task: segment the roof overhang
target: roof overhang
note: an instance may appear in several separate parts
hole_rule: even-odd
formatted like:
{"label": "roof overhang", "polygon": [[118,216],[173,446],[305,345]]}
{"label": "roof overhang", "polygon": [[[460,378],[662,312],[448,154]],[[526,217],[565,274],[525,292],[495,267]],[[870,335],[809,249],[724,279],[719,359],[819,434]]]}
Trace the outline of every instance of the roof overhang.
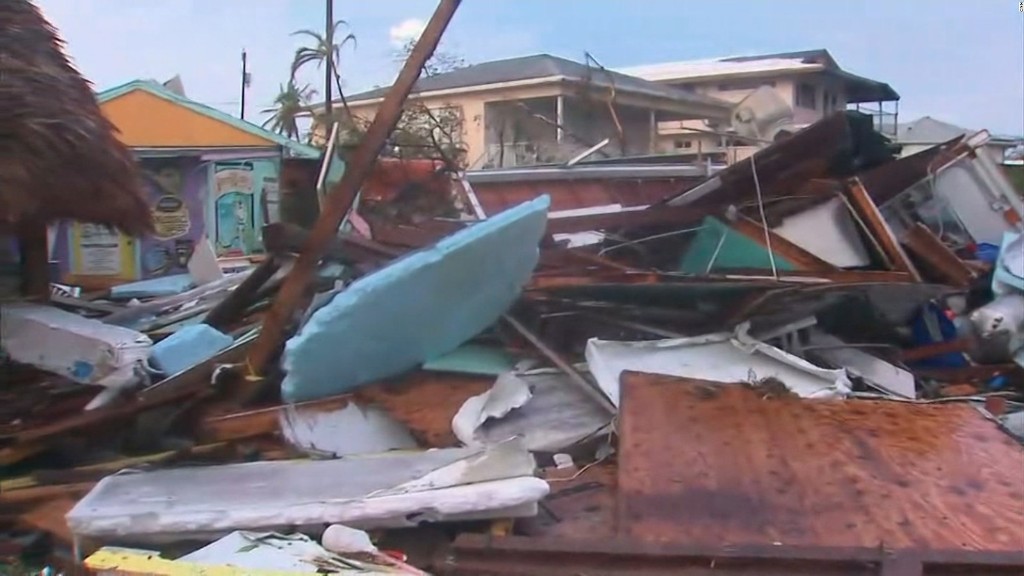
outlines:
{"label": "roof overhang", "polygon": [[[644,107],[660,111],[669,112],[685,118],[705,118],[726,119],[730,117],[733,107],[730,103],[707,97],[705,102],[676,99],[651,91],[644,91],[616,86],[616,100],[623,105]],[[567,85],[577,86],[586,85],[603,90],[611,90],[612,86],[608,82],[597,80],[557,75],[533,79],[487,84],[440,90],[427,91],[410,94],[408,100],[415,101],[450,96],[528,87],[551,86],[555,88]],[[383,96],[362,100],[347,98],[348,106],[353,107],[375,105],[384,101]],[[310,114],[316,114],[322,111],[323,107],[311,107]],[[552,95],[557,95],[558,91],[553,91]]]}
{"label": "roof overhang", "polygon": [[738,71],[726,71],[702,74],[692,74],[676,76],[666,75],[655,80],[660,83],[699,83],[722,80],[747,79],[766,77],[776,78],[780,76],[811,73],[824,71],[825,67],[820,64],[796,64],[792,67],[788,68],[779,67]]}
{"label": "roof overhang", "polygon": [[157,158],[194,157],[207,159],[228,158],[272,158],[281,157],[284,147],[280,146],[268,146],[266,147],[135,147],[131,149],[134,155],[139,158]]}
{"label": "roof overhang", "polygon": [[[555,84],[567,79],[563,76],[549,76],[538,78],[478,85],[438,90],[432,90],[410,93],[408,100],[416,100],[475,93],[480,92]],[[355,97],[347,97],[346,102],[351,107],[366,106],[379,104],[384,101],[384,96],[377,96],[360,99],[357,94]],[[309,114],[320,114],[324,109],[322,105],[309,107]],[[343,103],[339,100],[335,100],[332,105],[337,106]]]}
{"label": "roof overhang", "polygon": [[889,84],[867,78],[838,69],[827,69],[822,72],[831,77],[841,80],[844,84],[848,103],[885,102],[900,101],[900,96]]}

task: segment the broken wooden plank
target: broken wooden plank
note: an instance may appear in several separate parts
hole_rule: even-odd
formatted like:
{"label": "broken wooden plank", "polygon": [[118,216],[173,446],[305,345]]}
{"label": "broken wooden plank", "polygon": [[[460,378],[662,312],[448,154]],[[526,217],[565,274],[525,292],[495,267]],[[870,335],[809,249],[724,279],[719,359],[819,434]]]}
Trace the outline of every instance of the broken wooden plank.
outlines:
{"label": "broken wooden plank", "polygon": [[931,273],[935,278],[951,285],[963,288],[969,288],[976,275],[969,267],[926,226],[920,222],[912,226],[903,237],[902,241],[912,255],[919,259],[927,271]]}
{"label": "broken wooden plank", "polygon": [[558,368],[568,375],[570,379],[589,397],[610,413],[615,414],[616,410],[615,406],[596,384],[593,384],[584,378],[569,362],[564,359],[524,325],[509,314],[504,314],[503,319],[543,355]]}
{"label": "broken wooden plank", "polygon": [[112,426],[152,409],[189,399],[201,394],[212,392],[211,377],[217,365],[240,363],[254,338],[250,337],[236,343],[230,348],[203,363],[160,382],[140,393],[138,398],[119,404],[102,407],[51,423],[2,437],[10,443],[0,450],[0,465],[11,464],[46,449],[53,442],[63,436],[80,433],[100,427]]}
{"label": "broken wooden plank", "polygon": [[[392,259],[403,254],[404,250],[393,248],[354,234],[344,234],[339,237],[331,239],[325,252],[326,257],[344,263],[350,263],[370,261],[374,262],[384,259]],[[286,223],[275,223],[264,226],[263,231],[264,242],[268,250],[272,252],[281,252],[298,253],[308,240],[310,232],[300,227]]]}
{"label": "broken wooden plank", "polygon": [[226,331],[232,324],[240,320],[245,310],[255,302],[257,292],[276,274],[281,267],[281,262],[279,258],[271,256],[255,268],[249,276],[222,300],[211,309],[202,322],[221,331]]}
{"label": "broken wooden plank", "polygon": [[1024,485],[1020,481],[1024,449],[969,404],[916,404],[875,400],[807,400],[775,395],[744,385],[632,373],[623,373],[619,433],[619,523],[625,536],[716,547],[724,542],[771,546],[784,541],[787,545],[823,547],[878,547],[880,542],[889,550],[965,550],[1020,553],[1024,534]]}
{"label": "broken wooden plank", "polygon": [[357,193],[401,116],[406,99],[420,75],[422,68],[432,55],[462,0],[441,0],[394,83],[381,103],[373,120],[347,164],[345,173],[330,193],[309,237],[293,268],[286,278],[271,308],[267,311],[260,335],[249,353],[248,366],[257,374],[262,373],[270,361],[278,352],[285,337],[286,327],[291,323],[296,312],[305,307],[309,297],[307,287],[314,274],[315,268],[351,207]]}
{"label": "broken wooden plank", "polygon": [[823,272],[836,272],[840,269],[758,223],[746,217],[741,216],[735,220],[728,222],[729,226],[737,232],[756,242],[767,250],[781,256],[802,271]]}
{"label": "broken wooden plank", "polygon": [[917,283],[922,281],[921,275],[907,256],[891,229],[885,221],[881,213],[859,179],[853,178],[847,181],[847,195],[853,207],[866,231],[878,244],[884,256],[893,268],[897,271],[909,273]]}
{"label": "broken wooden plank", "polygon": [[55,483],[41,481],[41,477],[52,477],[60,475],[67,475],[70,479],[60,483],[81,483],[85,481],[97,481],[106,475],[127,468],[162,463],[167,461],[190,456],[198,456],[216,453],[228,447],[227,443],[218,443],[192,447],[182,450],[174,450],[142,456],[123,458],[116,460],[65,470],[38,470],[27,476],[0,481],[0,493],[6,493],[17,490],[22,490],[46,484]]}

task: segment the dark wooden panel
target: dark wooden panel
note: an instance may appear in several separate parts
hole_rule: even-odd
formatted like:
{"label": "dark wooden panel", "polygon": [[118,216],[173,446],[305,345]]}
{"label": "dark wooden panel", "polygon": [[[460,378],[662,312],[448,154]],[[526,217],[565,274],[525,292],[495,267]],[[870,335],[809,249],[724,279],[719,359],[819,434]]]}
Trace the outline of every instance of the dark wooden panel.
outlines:
{"label": "dark wooden panel", "polygon": [[474,396],[482,394],[492,387],[495,378],[488,376],[449,374],[425,371],[415,371],[387,382],[362,387],[356,391],[355,397],[363,402],[375,405],[387,412],[392,418],[406,426],[422,445],[432,448],[454,447],[460,444],[451,429],[452,420],[465,401]]}
{"label": "dark wooden panel", "polygon": [[620,423],[619,525],[630,537],[708,545],[739,544],[844,547],[871,547],[990,551],[1024,551],[1024,450],[967,404],[916,404],[876,401],[809,400],[772,395],[737,384],[725,384],[633,373],[623,375]]}

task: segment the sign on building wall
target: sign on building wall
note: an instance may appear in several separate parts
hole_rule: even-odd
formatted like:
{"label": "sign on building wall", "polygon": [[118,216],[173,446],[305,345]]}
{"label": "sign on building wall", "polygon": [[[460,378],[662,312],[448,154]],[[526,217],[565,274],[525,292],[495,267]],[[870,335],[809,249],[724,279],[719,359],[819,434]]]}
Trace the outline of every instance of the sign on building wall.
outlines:
{"label": "sign on building wall", "polygon": [[277,161],[268,159],[253,159],[255,160],[215,162],[211,168],[208,225],[211,230],[211,236],[218,255],[225,257],[245,256],[263,252],[261,235],[262,225],[279,219],[279,170]]}
{"label": "sign on building wall", "polygon": [[122,236],[116,230],[99,225],[84,223],[76,223],[76,244],[77,248],[75,273],[83,275],[98,275],[121,276],[129,266],[124,262],[122,240]]}
{"label": "sign on building wall", "polygon": [[241,256],[250,254],[256,250],[256,210],[255,177],[252,162],[240,162],[238,163],[218,163],[214,165],[212,192],[214,203],[215,246],[219,255],[228,256]]}
{"label": "sign on building wall", "polygon": [[146,159],[141,162],[148,178],[150,191],[149,198],[155,231],[153,235],[143,238],[139,255],[142,268],[142,276],[147,278],[187,272],[187,264],[195,248],[196,241],[203,235],[202,188],[202,169],[198,159],[185,157],[165,159]]}

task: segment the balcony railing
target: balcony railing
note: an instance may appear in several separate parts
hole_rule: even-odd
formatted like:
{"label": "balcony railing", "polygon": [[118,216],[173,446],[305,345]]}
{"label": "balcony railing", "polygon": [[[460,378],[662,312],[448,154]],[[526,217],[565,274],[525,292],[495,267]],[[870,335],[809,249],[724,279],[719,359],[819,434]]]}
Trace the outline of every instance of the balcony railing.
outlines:
{"label": "balcony railing", "polygon": [[519,142],[515,143],[495,144],[488,145],[485,154],[478,162],[474,163],[474,168],[502,168],[564,162],[572,158],[585,149],[579,145],[566,143],[552,142]]}

